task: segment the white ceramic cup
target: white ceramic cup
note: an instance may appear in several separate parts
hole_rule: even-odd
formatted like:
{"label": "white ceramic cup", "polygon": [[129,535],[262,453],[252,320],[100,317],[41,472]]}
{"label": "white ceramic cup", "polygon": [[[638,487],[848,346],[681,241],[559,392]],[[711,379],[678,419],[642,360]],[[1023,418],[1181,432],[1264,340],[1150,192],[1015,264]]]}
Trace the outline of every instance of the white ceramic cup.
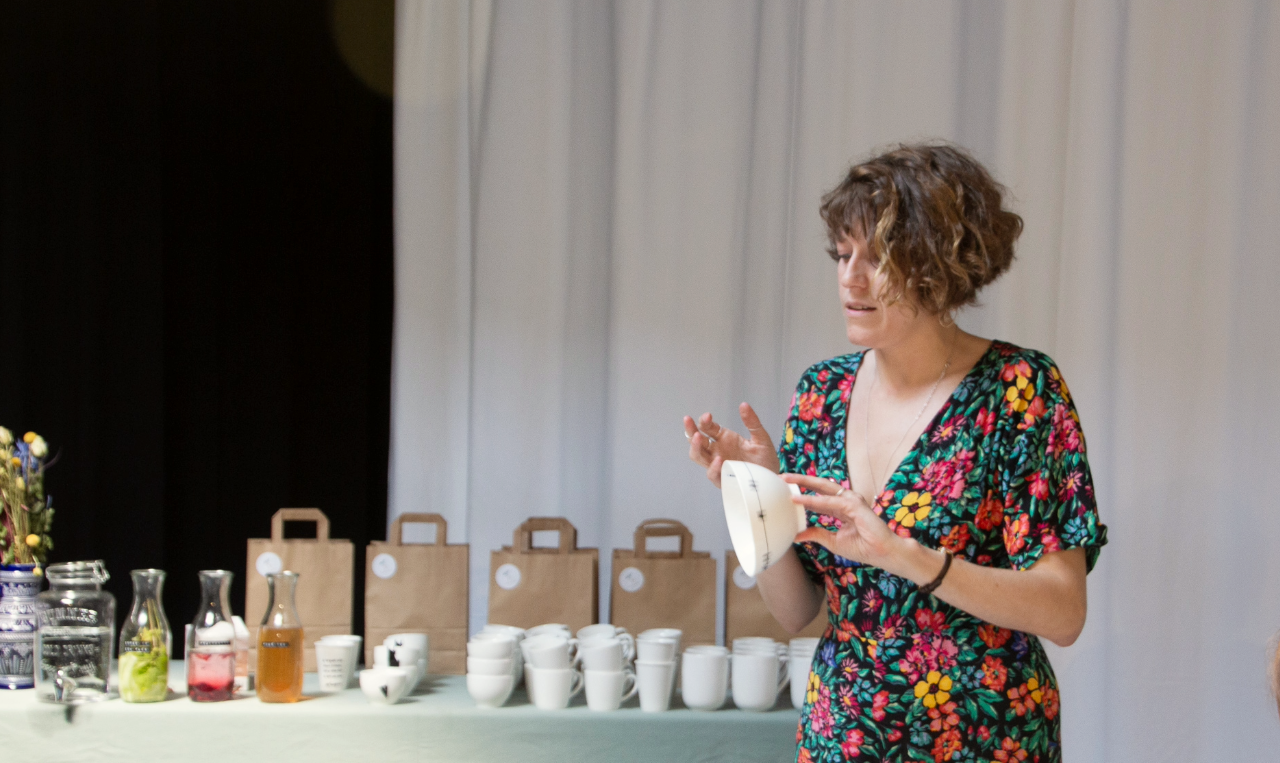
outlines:
{"label": "white ceramic cup", "polygon": [[521,640],[525,637],[526,633],[525,629],[507,625],[490,623],[483,626],[481,633],[498,633],[511,636],[517,640],[517,642]]}
{"label": "white ceramic cup", "polygon": [[636,640],[637,661],[654,662],[673,662],[678,653],[679,641],[672,639],[662,639],[653,638]]}
{"label": "white ceramic cup", "polygon": [[418,632],[395,633],[385,638],[383,643],[394,651],[398,648],[407,646],[418,650],[424,658],[429,658],[429,634]]}
{"label": "white ceramic cup", "polygon": [[561,634],[566,638],[571,638],[573,635],[568,625],[553,623],[549,623],[532,627],[525,631],[526,638],[547,634]]}
{"label": "white ceramic cup", "polygon": [[592,711],[603,712],[615,711],[620,707],[621,703],[635,695],[638,686],[635,674],[630,671],[614,670],[584,670],[583,673],[587,704]]}
{"label": "white ceramic cup", "polygon": [[735,652],[732,656],[732,668],[731,672],[732,694],[734,702],[740,709],[759,712],[770,710],[776,705],[778,696],[787,685],[789,677],[786,668],[786,663],[775,654],[763,652],[753,653]]}
{"label": "white ceramic cup", "polygon": [[343,691],[349,686],[355,670],[358,648],[355,643],[330,642],[318,641],[314,647],[320,691],[328,693]]}
{"label": "white ceramic cup", "polygon": [[669,708],[676,675],[676,665],[674,661],[662,662],[653,662],[638,660],[635,664],[637,683],[641,709],[646,712],[663,712]]}
{"label": "white ceramic cup", "polygon": [[513,676],[513,665],[514,661],[512,658],[492,659],[468,656],[467,661],[467,673],[481,675],[504,675]]}
{"label": "white ceramic cup", "polygon": [[[589,626],[578,632],[580,634],[587,632],[585,636],[579,634],[578,638],[580,651],[589,644],[593,644],[601,642],[618,641],[623,645],[623,661],[629,663],[635,660],[636,653],[636,638],[619,627],[616,633],[609,633],[602,630],[590,631],[601,626]],[[606,626],[611,629],[615,629],[615,626]]]}
{"label": "white ceramic cup", "polygon": [[679,643],[682,639],[683,634],[682,630],[673,628],[652,628],[644,631],[637,635],[637,640],[661,639],[675,640]]}
{"label": "white ceramic cup", "polygon": [[575,635],[581,641],[597,637],[605,637],[616,636],[627,632],[625,628],[606,623],[597,623],[597,624],[586,626],[578,630]]}
{"label": "white ceramic cup", "polygon": [[468,691],[470,695],[479,707],[494,708],[502,706],[510,696],[514,688],[514,679],[509,673],[505,675],[481,675],[468,673],[466,679]]}
{"label": "white ceramic cup", "polygon": [[527,663],[535,667],[543,669],[566,669],[571,667],[576,656],[577,641],[560,635],[543,634],[526,638],[521,644],[521,649]]}
{"label": "white ceramic cup", "polygon": [[597,671],[621,671],[627,663],[624,644],[619,638],[597,638],[579,643],[578,659],[584,670]]}
{"label": "white ceramic cup", "polygon": [[701,649],[697,647],[691,647],[683,653],[681,664],[681,673],[682,699],[687,707],[697,710],[717,710],[724,704],[728,690],[730,657],[727,650],[722,647],[711,649]]}
{"label": "white ceramic cup", "polygon": [[504,635],[491,638],[482,638],[478,635],[470,640],[467,645],[468,656],[492,659],[511,659],[516,651],[516,639]]}
{"label": "white ceramic cup", "polygon": [[793,707],[800,710],[804,704],[812,663],[817,650],[819,639],[815,638],[795,638],[790,641],[788,668],[790,679],[790,694]]}
{"label": "white ceramic cup", "polygon": [[410,671],[404,668],[386,667],[380,667],[360,671],[359,682],[362,691],[371,703],[385,705],[395,704],[407,693],[410,679]]}
{"label": "white ceramic cup", "polygon": [[569,668],[557,669],[544,669],[526,665],[530,697],[534,705],[540,710],[560,710],[566,708],[571,697],[575,696],[583,687],[582,673]]}

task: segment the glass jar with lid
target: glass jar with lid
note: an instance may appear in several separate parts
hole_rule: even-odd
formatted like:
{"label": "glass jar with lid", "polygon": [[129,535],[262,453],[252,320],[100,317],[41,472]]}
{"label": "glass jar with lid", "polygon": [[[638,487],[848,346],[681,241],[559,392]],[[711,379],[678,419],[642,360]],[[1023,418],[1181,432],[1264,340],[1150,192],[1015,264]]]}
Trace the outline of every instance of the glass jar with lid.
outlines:
{"label": "glass jar with lid", "polygon": [[110,698],[109,671],[114,639],[115,597],[101,587],[109,578],[102,560],[48,565],[45,572],[50,588],[37,596],[36,677],[37,696],[41,701],[72,703],[98,701]]}

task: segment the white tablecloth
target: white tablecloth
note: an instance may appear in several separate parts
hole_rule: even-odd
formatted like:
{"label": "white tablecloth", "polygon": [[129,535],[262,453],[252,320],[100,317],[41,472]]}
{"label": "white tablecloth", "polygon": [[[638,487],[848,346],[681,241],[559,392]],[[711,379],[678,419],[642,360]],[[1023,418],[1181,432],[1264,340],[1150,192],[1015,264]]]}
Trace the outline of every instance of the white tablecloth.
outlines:
{"label": "white tablecloth", "polygon": [[[260,763],[340,761],[388,763],[392,761],[511,761],[519,763],[595,761],[767,761],[774,763],[793,759],[798,715],[784,696],[777,710],[754,714],[730,708],[714,712],[691,712],[675,702],[671,711],[653,714],[640,712],[634,700],[613,714],[588,711],[580,694],[565,711],[545,712],[531,706],[520,691],[502,709],[476,709],[460,676],[434,676],[426,678],[415,694],[395,706],[371,706],[357,688],[334,695],[319,695],[294,705],[265,704],[252,697],[219,703],[193,703],[180,693],[166,703],[128,704],[118,699],[70,709],[36,701],[34,691],[0,691],[0,760],[39,763],[190,761],[256,761]],[[182,688],[182,662],[173,663],[171,687]],[[315,694],[315,675],[307,674],[306,693]]]}

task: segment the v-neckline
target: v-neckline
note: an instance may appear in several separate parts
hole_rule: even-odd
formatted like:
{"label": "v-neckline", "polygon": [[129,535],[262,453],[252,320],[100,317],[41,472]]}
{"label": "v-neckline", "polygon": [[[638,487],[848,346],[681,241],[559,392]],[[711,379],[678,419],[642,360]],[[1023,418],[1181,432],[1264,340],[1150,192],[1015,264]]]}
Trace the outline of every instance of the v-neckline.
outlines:
{"label": "v-neckline", "polygon": [[[901,471],[904,463],[927,442],[929,437],[942,422],[943,414],[947,413],[955,403],[955,396],[988,361],[991,355],[997,351],[997,346],[1002,342],[992,339],[986,351],[961,379],[912,445],[887,476],[884,485],[874,497],[871,505],[873,509],[879,504],[881,496],[885,493]],[[840,424],[844,436],[841,441],[839,464],[845,475],[843,482],[852,490],[852,480],[848,458],[849,420],[852,398],[852,389],[865,364],[866,353],[871,350],[863,350],[858,356],[850,386],[850,400],[844,407]]]}

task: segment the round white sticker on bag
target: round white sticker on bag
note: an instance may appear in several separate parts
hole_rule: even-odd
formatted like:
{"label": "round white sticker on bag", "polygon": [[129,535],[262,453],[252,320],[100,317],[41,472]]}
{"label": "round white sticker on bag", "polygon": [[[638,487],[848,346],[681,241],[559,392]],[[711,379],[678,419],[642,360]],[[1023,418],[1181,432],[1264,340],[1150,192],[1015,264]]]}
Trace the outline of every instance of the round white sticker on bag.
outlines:
{"label": "round white sticker on bag", "polygon": [[739,588],[745,590],[750,590],[756,586],[756,579],[748,575],[741,566],[737,566],[732,575],[733,582]]}
{"label": "round white sticker on bag", "polygon": [[255,563],[255,567],[258,573],[264,577],[269,574],[277,573],[283,570],[282,560],[276,553],[268,551],[259,555]]}
{"label": "round white sticker on bag", "polygon": [[645,577],[642,571],[634,567],[627,567],[620,572],[618,578],[619,585],[626,593],[634,593],[640,590],[645,585]]}
{"label": "round white sticker on bag", "polygon": [[494,579],[498,586],[505,590],[512,590],[519,586],[521,579],[521,572],[517,566],[507,563],[500,566],[495,572]]}
{"label": "round white sticker on bag", "polygon": [[374,574],[381,579],[388,579],[394,576],[397,570],[397,563],[395,558],[389,554],[385,553],[380,553],[372,559],[371,567]]}

